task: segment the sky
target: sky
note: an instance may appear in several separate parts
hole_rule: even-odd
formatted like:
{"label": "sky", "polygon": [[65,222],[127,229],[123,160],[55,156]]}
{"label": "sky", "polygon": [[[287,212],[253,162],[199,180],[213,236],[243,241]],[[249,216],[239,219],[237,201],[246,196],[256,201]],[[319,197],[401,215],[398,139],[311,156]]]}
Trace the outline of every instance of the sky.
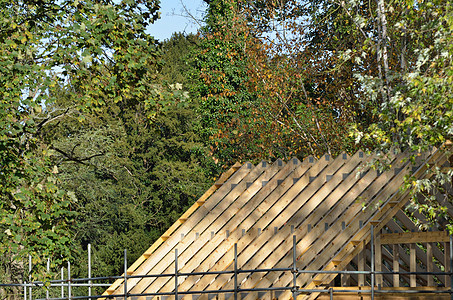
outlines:
{"label": "sky", "polygon": [[[195,19],[201,20],[207,6],[203,0],[161,0],[160,6],[161,18],[148,28],[148,32],[158,40],[164,40],[170,38],[173,33],[176,32],[195,33],[200,26],[194,19],[189,16],[189,12]],[[185,12],[184,6],[188,9]]]}

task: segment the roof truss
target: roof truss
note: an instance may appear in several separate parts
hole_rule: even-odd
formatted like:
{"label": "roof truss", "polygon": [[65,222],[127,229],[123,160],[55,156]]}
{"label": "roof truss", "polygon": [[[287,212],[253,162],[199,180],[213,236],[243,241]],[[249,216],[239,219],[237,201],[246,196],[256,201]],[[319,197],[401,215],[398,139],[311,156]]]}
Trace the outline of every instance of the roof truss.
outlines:
{"label": "roof truss", "polygon": [[[228,171],[153,245],[127,270],[128,275],[171,274],[175,272],[175,251],[178,250],[178,269],[179,273],[210,272],[232,270],[234,266],[234,245],[237,245],[237,266],[241,269],[291,268],[293,264],[293,235],[296,240],[297,268],[307,270],[355,270],[366,269],[371,256],[366,247],[371,238],[371,225],[377,234],[378,256],[382,258],[375,267],[384,271],[399,270],[429,270],[437,271],[448,267],[445,258],[448,254],[442,243],[448,242],[445,232],[427,233],[402,233],[416,229],[416,225],[403,211],[409,198],[409,192],[398,192],[405,177],[426,178],[426,170],[435,166],[449,167],[448,160],[451,143],[444,149],[436,149],[419,156],[415,166],[405,160],[407,153],[391,153],[386,157],[393,167],[388,171],[380,173],[370,168],[370,164],[379,154],[368,155],[360,150],[352,156],[343,153],[334,159],[328,153],[319,159],[309,157],[301,162],[295,158],[286,163],[278,159],[272,164],[263,161],[254,167],[251,163],[237,164]],[[233,274],[212,274],[178,278],[178,291],[234,290]],[[237,279],[241,289],[266,288],[292,286],[294,278],[291,272],[276,271],[252,274],[238,273]],[[171,292],[175,289],[175,277],[131,278],[127,281],[128,292],[132,294]],[[386,275],[377,277],[378,284],[384,287],[442,284],[447,287],[451,282],[445,278],[422,275],[411,275],[405,276]],[[334,285],[336,274],[298,274],[297,287],[310,288]],[[242,299],[272,298],[291,299],[291,291],[278,292],[252,292],[243,295]],[[362,275],[342,275],[341,284],[366,285],[366,278]],[[104,293],[110,295],[120,294],[124,291],[123,280],[118,280]],[[320,293],[312,293],[300,296],[315,299]],[[401,243],[394,237],[393,232],[400,232]],[[414,241],[423,242],[426,246],[416,247]]]}

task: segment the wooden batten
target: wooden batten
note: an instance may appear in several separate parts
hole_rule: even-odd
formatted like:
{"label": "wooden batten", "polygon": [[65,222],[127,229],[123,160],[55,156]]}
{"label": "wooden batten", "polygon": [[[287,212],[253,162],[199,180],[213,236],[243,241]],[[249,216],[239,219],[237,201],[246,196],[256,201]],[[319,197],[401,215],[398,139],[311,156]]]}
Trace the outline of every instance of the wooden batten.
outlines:
{"label": "wooden batten", "polygon": [[350,242],[353,246],[357,246],[363,242],[360,240],[351,240]]}
{"label": "wooden batten", "polygon": [[[255,166],[249,163],[235,165],[228,171],[199,199],[135,262],[127,270],[127,275],[172,274],[175,270],[175,251],[178,250],[178,272],[187,274],[195,272],[216,272],[234,269],[234,263],[241,270],[292,268],[296,251],[296,269],[333,271],[344,270],[368,270],[371,257],[378,259],[375,263],[376,271],[400,270],[416,272],[425,269],[437,273],[443,265],[447,269],[449,254],[438,242],[449,244],[450,238],[444,231],[418,232],[411,219],[404,214],[403,210],[410,197],[409,192],[399,192],[406,176],[412,176],[417,179],[429,178],[428,167],[441,166],[447,171],[446,163],[449,157],[444,153],[452,147],[447,145],[442,148],[423,153],[417,158],[417,165],[413,166],[405,159],[409,153],[397,151],[386,154],[393,168],[380,174],[370,168],[370,163],[378,156],[360,151],[351,156],[344,153],[335,158],[326,153],[318,159],[310,157],[300,161],[294,157],[285,163],[279,160],[271,164],[263,161]],[[183,280],[178,280],[178,291],[226,290],[233,291],[236,279],[241,289],[261,289],[240,294],[241,300],[271,299],[288,300],[293,296],[290,290],[278,291],[265,291],[272,287],[293,287],[294,279],[292,272],[280,271],[230,274],[185,276]],[[363,291],[369,289],[369,275],[359,274],[343,274],[339,279],[342,287],[333,287],[336,274],[302,274],[297,275],[296,285],[301,288],[333,288],[336,297],[340,297],[340,288],[355,289],[366,298],[370,295]],[[438,282],[448,287],[449,278],[418,275],[376,274],[376,285],[383,289],[393,288],[404,291],[403,284],[421,290],[425,284],[430,292]],[[130,293],[138,295],[146,293],[173,293],[175,286],[175,278],[166,276],[161,278],[128,279],[127,286]],[[105,291],[105,295],[120,295],[125,287],[120,279]],[[296,299],[324,299],[325,294],[317,293],[301,293]],[[371,240],[371,226],[374,226],[375,253],[371,254],[369,244]],[[233,293],[218,293],[218,299],[232,299]],[[422,243],[426,246],[426,252],[415,244]],[[182,295],[183,300],[193,299],[191,295]],[[209,295],[202,295],[199,299],[210,299]],[[293,236],[295,236],[295,247],[293,250]]]}
{"label": "wooden batten", "polygon": [[333,260],[331,261],[332,263],[335,267],[341,264],[342,260]]}
{"label": "wooden batten", "polygon": [[[177,221],[148,249],[147,249],[143,255],[128,268],[128,273],[130,269],[131,275],[135,273],[133,272],[145,261],[151,256],[155,249],[156,249],[171,236],[172,233],[179,227],[181,223]],[[219,188],[214,185],[203,194],[182,216],[181,218],[187,218],[195,212],[201,205]],[[224,182],[230,178],[239,168],[241,164],[237,163],[235,165],[222,175],[216,183]],[[122,279],[118,279],[105,291],[103,295],[111,295],[120,287],[124,280]]]}
{"label": "wooden batten", "polygon": [[450,239],[447,231],[431,231],[427,232],[407,232],[401,233],[381,234],[381,244],[403,244],[420,243],[443,242],[449,242]]}

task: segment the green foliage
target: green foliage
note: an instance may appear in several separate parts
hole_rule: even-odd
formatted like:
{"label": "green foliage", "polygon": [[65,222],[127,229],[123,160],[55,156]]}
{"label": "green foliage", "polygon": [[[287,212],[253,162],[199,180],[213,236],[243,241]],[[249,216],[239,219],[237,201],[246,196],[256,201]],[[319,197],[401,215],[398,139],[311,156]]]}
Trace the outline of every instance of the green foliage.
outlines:
{"label": "green foliage", "polygon": [[[97,262],[94,272],[99,275],[119,274],[122,270],[122,259],[123,249],[128,249],[130,262],[136,259],[207,189],[210,180],[203,161],[199,156],[203,153],[203,147],[198,138],[193,133],[192,124],[194,115],[191,109],[182,105],[169,106],[151,122],[144,113],[143,105],[136,105],[122,111],[120,115],[111,114],[107,111],[89,117],[76,128],[71,127],[71,133],[62,135],[51,142],[53,147],[60,150],[61,155],[56,159],[61,170],[60,177],[66,189],[76,191],[78,217],[74,225],[81,254],[89,242],[97,249],[94,258]],[[81,261],[75,274],[85,274],[84,267]],[[59,126],[62,128],[63,123],[71,120],[63,120]],[[86,126],[91,123],[97,126]]]}
{"label": "green foliage", "polygon": [[[54,265],[61,264],[63,259],[72,259],[71,246],[71,229],[74,217],[73,208],[78,205],[73,189],[67,189],[61,179],[66,170],[59,169],[59,152],[44,139],[47,128],[65,117],[70,118],[72,123],[68,127],[83,121],[89,113],[102,109],[108,101],[119,104],[116,109],[121,110],[126,103],[144,103],[148,117],[152,117],[170,98],[161,95],[159,88],[144,83],[155,77],[158,51],[154,39],[145,33],[145,27],[157,18],[158,1],[46,1],[0,1],[0,107],[0,239],[0,253],[3,258],[0,272],[10,279],[18,279],[25,275],[21,261],[28,254],[32,255],[35,268],[32,276],[41,276],[43,272],[43,259],[51,258]],[[60,106],[65,96],[71,100]]]}
{"label": "green foliage", "polygon": [[[336,154],[342,151],[354,152],[358,147],[388,151],[393,148],[412,150],[414,154],[410,159],[415,160],[417,153],[451,140],[453,131],[452,72],[452,4],[437,0],[403,1],[341,1],[319,0],[310,1],[283,1],[208,1],[209,8],[198,54],[195,58],[196,76],[198,80],[195,84],[201,98],[200,109],[204,136],[210,137],[212,155],[223,163],[230,164],[236,160],[254,160],[278,157],[320,155],[324,152]],[[442,191],[443,185],[451,179],[438,171],[428,182],[416,182],[407,185],[414,187],[414,194],[425,193],[425,203],[418,203],[414,197],[414,206],[432,216],[436,216],[435,211],[442,212],[441,204],[434,202],[429,194],[434,191]]]}
{"label": "green foliage", "polygon": [[162,59],[164,63],[160,72],[162,76],[161,79],[169,83],[181,83],[185,89],[189,81],[189,74],[191,70],[190,64],[188,63],[190,54],[196,46],[198,42],[198,37],[192,34],[186,35],[182,33],[174,33],[171,38],[162,42]]}
{"label": "green foliage", "polygon": [[[209,137],[213,156],[225,166],[238,161],[283,158],[287,159],[293,156],[305,157],[309,155],[319,156],[326,152],[334,155],[346,150],[354,151],[357,147],[348,135],[348,129],[368,107],[357,105],[358,88],[352,84],[351,66],[332,71],[334,61],[329,46],[309,43],[311,31],[306,31],[306,19],[312,15],[300,2],[288,0],[283,2],[267,1],[210,1],[206,21],[201,37],[198,52],[194,59],[196,91],[201,100],[200,109],[203,136]],[[361,111],[354,112],[357,107],[364,107]]]}
{"label": "green foliage", "polygon": [[[194,132],[195,121],[194,106],[197,101],[191,101],[184,84],[172,80],[182,78],[187,67],[182,58],[189,52],[190,38],[179,35],[162,45],[162,59],[168,64],[174,62],[176,64],[156,69],[157,78],[143,83],[154,90],[163,103],[157,112],[149,109],[149,102],[132,99],[117,102],[113,99],[106,99],[105,104],[89,113],[85,111],[83,121],[79,117],[82,111],[74,111],[61,116],[57,122],[48,125],[41,136],[55,151],[54,162],[61,171],[58,175],[65,189],[74,191],[78,201],[74,208],[78,213],[74,226],[77,255],[82,258],[73,266],[73,276],[86,277],[86,261],[83,257],[89,242],[93,247],[93,275],[100,276],[122,273],[123,250],[128,249],[128,261],[134,261],[208,188],[212,177],[212,164],[199,137]],[[75,101],[72,91],[63,90],[56,104],[45,108],[50,111],[61,111]]]}
{"label": "green foliage", "polygon": [[239,16],[235,15],[234,4],[228,1],[214,1],[210,5],[207,17],[207,25],[204,29],[202,36],[192,60],[194,71],[193,77],[194,95],[200,99],[200,106],[198,110],[201,118],[200,127],[201,134],[205,140],[209,140],[211,151],[216,160],[220,160],[225,167],[245,158],[256,149],[253,145],[249,143],[252,132],[248,132],[251,116],[250,112],[255,105],[253,93],[249,91],[246,84],[248,80],[247,67],[247,53],[243,50],[246,46],[247,34],[241,27],[242,21]]}
{"label": "green foliage", "polygon": [[[356,45],[355,51],[351,49],[345,59],[353,59],[358,56],[365,57],[371,54],[376,56],[376,65],[380,72],[367,74],[356,72],[355,76],[361,84],[362,89],[370,99],[378,104],[374,110],[375,121],[365,130],[356,130],[354,134],[357,141],[374,141],[379,149],[387,151],[393,147],[413,151],[410,159],[415,160],[419,152],[426,151],[432,147],[438,147],[453,137],[453,91],[452,87],[453,77],[452,59],[453,55],[452,41],[453,31],[453,6],[443,1],[423,0],[416,3],[404,1],[388,3],[380,0],[375,10],[378,17],[377,22],[371,18],[360,14],[360,10],[353,9],[356,13],[353,20],[362,20],[356,26],[367,30],[367,37],[360,46]],[[445,184],[451,183],[451,176],[442,173],[439,167],[431,170],[431,178],[417,181],[411,178],[407,178],[406,188],[411,188],[413,197],[412,202],[413,207],[426,215],[431,222],[437,222],[439,217],[445,215],[444,201],[452,201],[451,197],[439,202],[434,195],[438,193],[445,193]],[[353,8],[355,4],[351,3],[349,8]],[[376,28],[377,32],[370,29]]]}

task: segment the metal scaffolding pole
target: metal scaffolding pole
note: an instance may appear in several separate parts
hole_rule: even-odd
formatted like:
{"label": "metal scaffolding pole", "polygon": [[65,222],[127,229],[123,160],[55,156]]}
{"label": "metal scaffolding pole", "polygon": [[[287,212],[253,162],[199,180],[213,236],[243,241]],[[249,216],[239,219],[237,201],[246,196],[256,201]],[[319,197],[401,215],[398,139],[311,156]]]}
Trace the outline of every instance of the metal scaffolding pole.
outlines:
{"label": "metal scaffolding pole", "polygon": [[235,243],[234,246],[234,300],[237,300],[238,296],[238,283],[237,276],[238,272],[237,265],[237,243]]}
{"label": "metal scaffolding pole", "polygon": [[124,249],[124,300],[127,300],[127,295],[128,291],[127,290],[127,249]]}
{"label": "metal scaffolding pole", "polygon": [[374,261],[375,257],[374,252],[374,225],[371,225],[371,237],[370,241],[371,251],[371,300],[374,300],[374,293],[375,275],[375,268]]}
{"label": "metal scaffolding pole", "polygon": [[[50,260],[48,257],[47,262],[47,273],[50,273]],[[46,289],[46,300],[50,298],[49,291],[49,286],[47,286]]]}
{"label": "metal scaffolding pole", "polygon": [[296,259],[297,261],[296,252],[296,235],[293,235],[293,267],[292,271],[293,275],[293,281],[292,296],[294,300],[296,299],[297,293],[297,274]]}
{"label": "metal scaffolding pole", "polygon": [[[28,256],[29,260],[29,281],[31,284],[32,280],[31,276],[32,266],[32,259],[31,255]],[[32,300],[32,286],[30,283],[29,288],[29,300]]]}
{"label": "metal scaffolding pole", "polygon": [[[91,278],[91,244],[88,244],[88,274],[88,278]],[[90,280],[87,282],[89,283],[88,290],[88,296],[91,296],[92,294],[92,289],[91,291],[92,285],[92,281]]]}
{"label": "metal scaffolding pole", "polygon": [[68,265],[67,269],[68,273],[68,299],[71,299],[72,295],[71,284],[71,265],[69,261],[68,260]]}
{"label": "metal scaffolding pole", "polygon": [[64,298],[64,286],[63,282],[64,278],[64,269],[62,266],[61,271],[61,298]]}
{"label": "metal scaffolding pole", "polygon": [[178,300],[178,249],[175,249],[175,300]]}

